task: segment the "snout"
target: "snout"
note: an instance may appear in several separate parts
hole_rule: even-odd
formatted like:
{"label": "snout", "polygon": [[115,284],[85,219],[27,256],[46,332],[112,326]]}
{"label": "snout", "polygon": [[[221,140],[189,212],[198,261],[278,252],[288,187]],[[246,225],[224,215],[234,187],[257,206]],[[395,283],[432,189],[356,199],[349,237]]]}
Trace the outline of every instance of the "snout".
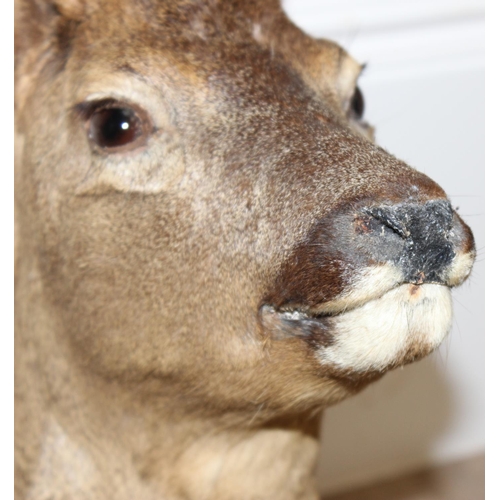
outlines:
{"label": "snout", "polygon": [[471,231],[454,210],[447,199],[436,199],[423,202],[378,203],[368,202],[349,203],[332,211],[317,224],[306,240],[298,246],[283,267],[274,287],[266,302],[279,309],[312,311],[316,313],[333,313],[356,307],[402,284],[420,285],[427,284],[437,284],[452,288],[462,283],[470,273],[475,256],[474,240]]}
{"label": "snout", "polygon": [[336,376],[363,377],[414,361],[428,354],[440,344],[450,329],[452,316],[451,288],[463,282],[470,273],[475,256],[474,240],[471,232],[445,198],[420,201],[413,200],[394,203],[353,202],[333,211],[319,222],[306,240],[299,245],[283,267],[272,293],[268,295],[261,309],[262,324],[274,339],[299,337],[314,349],[321,364],[331,368]]}

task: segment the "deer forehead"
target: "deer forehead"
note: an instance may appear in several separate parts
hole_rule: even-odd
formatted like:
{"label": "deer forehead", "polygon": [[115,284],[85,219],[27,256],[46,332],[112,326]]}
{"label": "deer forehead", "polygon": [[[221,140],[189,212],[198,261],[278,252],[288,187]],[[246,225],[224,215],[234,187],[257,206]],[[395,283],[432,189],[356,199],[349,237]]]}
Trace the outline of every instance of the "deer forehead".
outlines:
{"label": "deer forehead", "polygon": [[209,77],[232,68],[239,69],[245,90],[251,92],[250,78],[262,77],[263,64],[253,64],[256,60],[267,59],[265,71],[273,64],[281,64],[298,74],[308,87],[339,110],[352,95],[362,67],[334,42],[310,38],[290,22],[278,7],[278,2],[150,2],[106,2],[85,10],[79,19],[64,18],[59,21],[57,56],[62,67],[68,62],[73,80],[85,80],[90,87],[104,83],[107,74],[119,71],[139,74],[151,85],[188,86],[203,94]]}

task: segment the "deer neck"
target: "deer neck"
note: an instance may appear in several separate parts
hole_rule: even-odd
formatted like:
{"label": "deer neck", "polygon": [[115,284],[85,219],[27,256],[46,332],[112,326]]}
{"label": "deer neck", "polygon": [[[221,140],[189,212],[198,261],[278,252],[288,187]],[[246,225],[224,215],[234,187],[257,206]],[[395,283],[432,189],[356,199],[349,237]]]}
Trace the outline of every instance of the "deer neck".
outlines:
{"label": "deer neck", "polygon": [[[24,296],[20,304],[28,304],[30,315],[22,314],[18,317],[30,318],[28,323],[17,326],[16,341],[24,345],[16,350],[24,356],[15,360],[20,375],[16,380],[16,393],[23,402],[16,412],[16,442],[25,460],[19,464],[24,479],[18,486],[20,498],[120,500],[127,498],[140,498],[144,500],[208,499],[317,499],[313,476],[318,450],[318,431],[320,415],[296,417],[281,421],[252,423],[255,415],[213,415],[179,412],[178,401],[145,399],[141,387],[124,387],[121,381],[103,379],[88,373],[76,364],[58,334],[57,318],[43,300],[42,290],[33,285],[33,276],[23,276],[30,281],[30,301]],[[19,282],[18,291],[23,294],[23,285]]]}
{"label": "deer neck", "polygon": [[163,456],[160,448],[144,455],[146,467],[167,498],[207,499],[227,500],[236,498],[247,499],[317,499],[313,475],[318,449],[318,441],[308,430],[285,424],[246,430],[220,429],[216,424],[208,430],[204,422],[204,430],[197,436],[186,436],[184,443],[180,445],[174,457],[170,451]]}
{"label": "deer neck", "polygon": [[[313,477],[318,450],[317,433],[288,422],[250,429],[228,428],[219,421],[200,421],[193,418],[175,422],[169,417],[164,415],[164,421],[154,422],[148,413],[142,415],[127,408],[112,408],[107,415],[105,406],[93,412],[87,399],[86,412],[82,414],[85,403],[78,403],[79,411],[73,415],[65,409],[64,414],[60,408],[49,411],[45,417],[35,482],[38,488],[32,498],[42,498],[39,493],[49,487],[54,498],[86,498],[120,500],[128,498],[140,498],[145,500],[208,499],[226,500],[239,499],[313,500],[318,498]],[[317,421],[307,423],[308,427],[317,427]]]}

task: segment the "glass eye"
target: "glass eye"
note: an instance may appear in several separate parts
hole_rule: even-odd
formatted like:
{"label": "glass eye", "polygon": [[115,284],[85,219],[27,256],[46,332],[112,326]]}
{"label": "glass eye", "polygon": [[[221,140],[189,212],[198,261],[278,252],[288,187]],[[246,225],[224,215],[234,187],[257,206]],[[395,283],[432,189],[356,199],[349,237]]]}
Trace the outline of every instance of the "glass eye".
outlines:
{"label": "glass eye", "polygon": [[364,109],[364,99],[360,89],[357,86],[353,95],[350,102],[350,111],[352,115],[355,119],[359,120],[363,117]]}
{"label": "glass eye", "polygon": [[109,149],[127,145],[135,141],[142,134],[140,121],[131,109],[123,108],[104,108],[93,112],[90,118],[89,136],[99,147]]}
{"label": "glass eye", "polygon": [[100,148],[109,151],[129,150],[142,145],[149,134],[151,130],[150,123],[147,118],[139,115],[146,115],[137,111],[123,103],[115,101],[104,101],[89,107],[85,112],[87,119],[88,135],[90,140]]}

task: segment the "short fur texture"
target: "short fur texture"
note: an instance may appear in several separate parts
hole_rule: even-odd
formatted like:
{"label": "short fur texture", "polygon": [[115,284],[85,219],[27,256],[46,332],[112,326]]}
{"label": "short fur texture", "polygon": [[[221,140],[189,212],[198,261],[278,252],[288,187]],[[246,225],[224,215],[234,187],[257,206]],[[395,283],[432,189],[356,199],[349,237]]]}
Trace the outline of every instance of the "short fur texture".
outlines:
{"label": "short fur texture", "polygon": [[[16,498],[37,500],[318,499],[314,478],[321,410],[355,393],[388,370],[427,355],[447,334],[451,318],[449,288],[460,284],[470,273],[475,254],[471,231],[451,209],[444,193],[434,182],[373,144],[371,128],[352,114],[351,105],[361,67],[337,44],[308,37],[288,20],[275,0],[18,0],[16,12]],[[88,119],[95,102],[110,102],[133,108],[144,121],[142,143],[112,152],[89,138]],[[430,221],[417,225],[427,248],[444,255],[431,280],[413,266],[410,278],[401,269],[425,245],[413,240],[403,217],[409,214]]]}

